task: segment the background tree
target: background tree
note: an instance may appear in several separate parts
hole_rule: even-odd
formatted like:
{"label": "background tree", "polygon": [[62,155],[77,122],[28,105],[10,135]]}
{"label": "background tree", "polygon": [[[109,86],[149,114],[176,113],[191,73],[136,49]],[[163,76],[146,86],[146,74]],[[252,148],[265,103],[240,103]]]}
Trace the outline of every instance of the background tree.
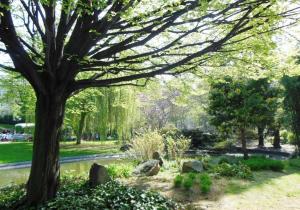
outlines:
{"label": "background tree", "polygon": [[69,119],[72,122],[73,128],[76,128],[76,137],[77,141],[76,142],[77,144],[81,144],[82,135],[86,122],[88,115],[92,115],[96,113],[96,98],[100,93],[100,92],[94,89],[90,89],[83,91],[76,95],[71,97],[67,102],[66,111],[66,120],[68,120],[68,114],[72,119]]}
{"label": "background tree", "polygon": [[[209,112],[212,116],[211,122],[221,131],[227,133],[238,133],[235,131],[238,131],[244,155],[244,158],[248,158],[246,143],[246,129],[249,128],[259,126],[265,126],[273,124],[274,118],[278,103],[277,93],[277,89],[271,86],[267,78],[264,79],[252,80],[240,78],[236,79],[230,77],[227,77],[211,82],[211,89],[209,99]],[[257,129],[260,133],[261,129]],[[260,136],[264,134],[259,133]]]}
{"label": "background tree", "polygon": [[248,81],[247,88],[249,92],[252,96],[255,96],[256,110],[254,122],[254,127],[257,127],[259,143],[258,146],[260,147],[264,147],[264,132],[267,126],[274,127],[272,125],[276,124],[275,119],[276,112],[278,108],[279,104],[279,89],[274,82],[272,83],[268,81],[268,78],[260,78],[260,79]]}
{"label": "background tree", "polygon": [[[0,37],[2,45],[1,52],[8,53],[14,66],[1,65],[5,70],[18,72],[28,81],[35,91],[36,97],[35,132],[34,139],[32,165],[27,187],[26,204],[33,205],[53,198],[56,194],[59,183],[59,138],[63,121],[65,106],[67,98],[83,89],[91,87],[104,87],[120,85],[139,84],[131,81],[143,78],[152,77],[159,74],[176,74],[192,70],[218,53],[223,53],[222,48],[236,45],[249,37],[271,30],[270,26],[277,22],[276,13],[281,12],[276,1],[260,0],[236,0],[230,3],[222,1],[201,1],[200,6],[198,0],[158,1],[128,0],[130,1],[114,0],[71,1],[43,0],[22,0],[12,3],[8,0],[2,0],[0,6]],[[238,37],[245,32],[249,32],[247,36]],[[283,13],[285,17],[292,15],[287,12]],[[291,14],[296,14],[294,9]]]}
{"label": "background tree", "polygon": [[291,114],[292,122],[292,129],[295,136],[295,143],[299,151],[300,145],[300,99],[299,101],[300,93],[300,76],[284,76],[282,80],[282,82],[285,88],[285,97],[284,101],[286,110],[287,111]]}

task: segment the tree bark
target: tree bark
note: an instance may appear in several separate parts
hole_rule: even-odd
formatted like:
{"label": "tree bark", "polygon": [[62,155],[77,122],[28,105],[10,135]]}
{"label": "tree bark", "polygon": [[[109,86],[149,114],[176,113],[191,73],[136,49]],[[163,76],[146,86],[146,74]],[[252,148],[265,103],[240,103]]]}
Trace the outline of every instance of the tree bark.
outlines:
{"label": "tree bark", "polygon": [[83,112],[85,113],[81,113],[80,115],[79,128],[78,126],[77,139],[76,144],[79,144],[77,145],[81,144],[81,140],[84,126],[85,124],[87,113]]}
{"label": "tree bark", "polygon": [[240,135],[242,147],[242,151],[244,156],[244,159],[248,159],[249,158],[247,150],[246,139],[245,132],[245,128],[240,128]]}
{"label": "tree bark", "polygon": [[273,147],[276,148],[281,148],[280,141],[280,130],[279,129],[275,129],[274,132],[274,136]]}
{"label": "tree bark", "polygon": [[264,127],[262,126],[258,126],[257,128],[258,134],[258,138],[259,142],[258,147],[264,147],[264,134],[263,136],[264,132]]}
{"label": "tree bark", "polygon": [[61,133],[61,128],[63,121],[66,99],[62,97],[59,97],[59,94],[53,94],[52,96],[38,95],[37,93],[36,112],[35,131],[33,149],[32,164],[29,179],[27,185],[26,205],[33,206],[44,202],[55,197],[59,184],[60,169],[59,160],[59,140]]}

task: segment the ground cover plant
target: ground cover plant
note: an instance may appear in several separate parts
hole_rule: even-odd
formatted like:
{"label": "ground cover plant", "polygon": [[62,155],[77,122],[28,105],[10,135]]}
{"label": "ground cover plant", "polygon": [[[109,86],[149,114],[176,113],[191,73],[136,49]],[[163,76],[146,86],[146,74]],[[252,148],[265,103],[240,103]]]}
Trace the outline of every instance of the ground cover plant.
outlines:
{"label": "ground cover plant", "polygon": [[212,170],[216,173],[216,174],[221,176],[228,177],[235,177],[245,179],[252,179],[253,177],[253,175],[250,168],[246,165],[241,163],[237,164],[234,164],[222,163],[218,165]]}
{"label": "ground cover plant", "polygon": [[[137,209],[160,209],[164,210],[171,209],[181,209],[180,205],[154,192],[138,190],[134,188],[123,185],[116,181],[111,181],[103,185],[101,185],[95,188],[90,188],[86,181],[88,181],[83,177],[63,177],[61,187],[56,198],[51,200],[44,204],[37,207],[37,209],[95,209]],[[0,190],[0,209],[10,209],[12,204],[21,199],[25,194],[24,186],[12,186]]]}

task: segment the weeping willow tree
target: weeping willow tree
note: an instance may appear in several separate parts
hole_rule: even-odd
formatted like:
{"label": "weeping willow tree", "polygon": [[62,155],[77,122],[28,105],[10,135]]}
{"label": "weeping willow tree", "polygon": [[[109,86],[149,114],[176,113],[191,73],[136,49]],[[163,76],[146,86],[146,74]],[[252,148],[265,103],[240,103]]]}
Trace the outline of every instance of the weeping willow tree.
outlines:
{"label": "weeping willow tree", "polygon": [[94,140],[97,133],[100,137],[100,139],[105,139],[110,138],[122,140],[131,139],[132,131],[139,119],[138,102],[137,97],[138,90],[133,88],[122,88],[90,89],[86,90],[70,98],[67,103],[66,111],[66,115],[64,123],[65,127],[72,127],[77,137],[77,143],[79,144],[84,133],[89,140]]}
{"label": "weeping willow tree", "polygon": [[101,139],[106,139],[107,137],[114,138],[121,140],[129,139],[131,137],[133,128],[134,128],[139,118],[139,113],[138,108],[139,104],[136,96],[138,92],[135,88],[126,88],[109,88],[101,90],[101,95],[98,95],[96,102],[96,110],[97,110],[95,115],[89,115],[88,123],[86,127],[90,132],[99,132]]}

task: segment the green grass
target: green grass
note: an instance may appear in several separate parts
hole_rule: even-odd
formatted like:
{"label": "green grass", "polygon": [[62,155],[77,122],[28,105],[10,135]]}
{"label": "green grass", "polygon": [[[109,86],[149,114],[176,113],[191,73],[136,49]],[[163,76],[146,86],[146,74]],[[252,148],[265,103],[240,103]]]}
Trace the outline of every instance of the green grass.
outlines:
{"label": "green grass", "polygon": [[[84,155],[103,154],[110,154],[119,152],[119,145],[116,144],[116,141],[104,141],[100,142],[84,142],[80,145],[76,145],[75,142],[61,142],[60,153],[61,157],[67,157]],[[10,163],[26,161],[30,161],[32,156],[32,142],[22,142],[20,143],[14,142],[12,143],[0,143],[0,164],[6,163]]]}
{"label": "green grass", "polygon": [[284,165],[283,161],[271,159],[259,156],[254,156],[246,160],[241,161],[249,167],[254,171],[263,170],[281,171],[284,169]]}
{"label": "green grass", "polygon": [[6,124],[1,124],[0,122],[0,130],[7,130],[5,129],[13,130],[14,129],[14,125]]}

